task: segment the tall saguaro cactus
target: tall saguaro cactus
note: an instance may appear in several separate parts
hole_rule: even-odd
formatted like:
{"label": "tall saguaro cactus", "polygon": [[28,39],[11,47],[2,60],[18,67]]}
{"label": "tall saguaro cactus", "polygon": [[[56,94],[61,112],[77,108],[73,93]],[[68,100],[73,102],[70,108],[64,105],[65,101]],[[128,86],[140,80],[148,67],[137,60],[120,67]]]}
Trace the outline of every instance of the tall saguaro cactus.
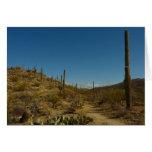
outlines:
{"label": "tall saguaro cactus", "polygon": [[37,65],[35,65],[34,70],[36,74],[37,71]]}
{"label": "tall saguaro cactus", "polygon": [[58,74],[57,76],[57,82],[58,80]]}
{"label": "tall saguaro cactus", "polygon": [[34,70],[33,69],[34,72],[35,77],[36,75],[37,69],[37,65],[35,65]]}
{"label": "tall saguaro cactus", "polygon": [[77,91],[77,82],[75,87],[76,89]]}
{"label": "tall saguaro cactus", "polygon": [[63,90],[65,87],[65,80],[66,70],[64,68],[63,80]]}
{"label": "tall saguaro cactus", "polygon": [[41,68],[41,74],[40,72],[41,76],[41,82],[43,78],[43,68]]}
{"label": "tall saguaro cactus", "polygon": [[62,74],[61,77],[61,84],[63,80],[62,79]]}
{"label": "tall saguaro cactus", "polygon": [[131,80],[130,69],[129,54],[129,34],[127,29],[125,32],[125,88],[126,102],[126,108],[129,109],[130,109],[130,105],[132,101],[131,88]]}

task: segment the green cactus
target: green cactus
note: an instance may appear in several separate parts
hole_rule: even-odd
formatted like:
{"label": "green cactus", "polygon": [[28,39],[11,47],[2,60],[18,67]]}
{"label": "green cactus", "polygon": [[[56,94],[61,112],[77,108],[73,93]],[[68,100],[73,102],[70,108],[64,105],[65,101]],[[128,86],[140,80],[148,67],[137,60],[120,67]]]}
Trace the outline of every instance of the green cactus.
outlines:
{"label": "green cactus", "polygon": [[57,74],[56,80],[58,81],[58,76]]}
{"label": "green cactus", "polygon": [[22,70],[24,71],[24,63],[22,66]]}
{"label": "green cactus", "polygon": [[131,88],[131,78],[130,69],[129,54],[129,34],[127,29],[125,32],[125,88],[126,102],[126,109],[130,109],[130,105],[132,101]]}
{"label": "green cactus", "polygon": [[77,88],[78,84],[76,82],[75,89],[77,92]]}
{"label": "green cactus", "polygon": [[63,80],[62,79],[62,74],[61,77],[61,84]]}
{"label": "green cactus", "polygon": [[41,77],[41,82],[43,79],[43,68],[41,66],[41,73],[40,71]]}
{"label": "green cactus", "polygon": [[35,65],[34,70],[35,74],[37,71],[37,65]]}
{"label": "green cactus", "polygon": [[64,68],[64,72],[63,77],[64,75],[63,80],[63,90],[65,87],[65,82],[66,70]]}

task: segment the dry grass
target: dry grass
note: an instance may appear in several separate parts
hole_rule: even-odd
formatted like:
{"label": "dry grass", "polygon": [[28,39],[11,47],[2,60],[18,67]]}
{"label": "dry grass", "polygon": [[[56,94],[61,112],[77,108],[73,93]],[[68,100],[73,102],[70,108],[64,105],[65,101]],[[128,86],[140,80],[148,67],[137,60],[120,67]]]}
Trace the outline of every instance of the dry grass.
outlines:
{"label": "dry grass", "polygon": [[[121,120],[126,124],[144,124],[144,92],[139,90],[143,89],[142,87],[137,90],[133,90],[133,104],[131,110],[126,111],[125,106],[125,97],[123,89],[112,89],[97,91],[95,90],[94,94],[92,90],[86,89],[76,89],[68,84],[63,91],[61,82],[56,80],[52,78],[49,78],[43,75],[43,80],[41,81],[40,73],[37,73],[32,70],[23,70],[19,67],[13,68],[13,67],[8,70],[8,81],[7,85],[8,89],[8,104],[7,108],[8,112],[8,124],[10,125],[14,124],[29,125],[47,125],[49,121],[56,118],[60,118],[65,117],[66,123],[72,123],[71,121],[78,123],[84,124],[86,123],[90,124],[87,117],[91,117],[95,120],[90,123],[93,124],[100,124],[102,121],[102,124],[110,124],[110,120],[117,119],[113,123],[117,122],[117,120]],[[108,123],[103,121],[109,118]],[[85,122],[81,122],[81,118],[83,118]],[[73,118],[67,118],[71,116]],[[63,123],[61,120],[61,124]],[[56,122],[53,123],[56,124]]]}

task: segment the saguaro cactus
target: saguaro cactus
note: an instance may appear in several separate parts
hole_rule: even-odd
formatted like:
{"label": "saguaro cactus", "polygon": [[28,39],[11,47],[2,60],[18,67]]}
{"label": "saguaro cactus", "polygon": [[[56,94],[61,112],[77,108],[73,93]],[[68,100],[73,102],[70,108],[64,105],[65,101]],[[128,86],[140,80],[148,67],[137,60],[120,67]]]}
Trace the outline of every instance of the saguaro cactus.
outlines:
{"label": "saguaro cactus", "polygon": [[77,91],[77,82],[75,87],[76,89]]}
{"label": "saguaro cactus", "polygon": [[41,82],[43,78],[43,68],[41,66],[41,73],[40,71],[41,77]]}
{"label": "saguaro cactus", "polygon": [[37,65],[35,65],[34,70],[35,74],[37,71]]}
{"label": "saguaro cactus", "polygon": [[57,76],[57,82],[58,80],[58,74]]}
{"label": "saguaro cactus", "polygon": [[64,75],[63,80],[63,90],[65,87],[65,80],[66,70],[64,68],[64,72],[63,77]]}
{"label": "saguaro cactus", "polygon": [[130,105],[132,101],[131,88],[131,80],[130,69],[129,54],[129,34],[127,29],[125,32],[125,88],[126,102],[126,108],[129,109],[130,109]]}
{"label": "saguaro cactus", "polygon": [[62,74],[61,77],[61,84],[63,80],[62,79]]}
{"label": "saguaro cactus", "polygon": [[94,90],[94,80],[93,82],[93,92]]}
{"label": "saguaro cactus", "polygon": [[24,63],[22,66],[22,70],[24,71]]}

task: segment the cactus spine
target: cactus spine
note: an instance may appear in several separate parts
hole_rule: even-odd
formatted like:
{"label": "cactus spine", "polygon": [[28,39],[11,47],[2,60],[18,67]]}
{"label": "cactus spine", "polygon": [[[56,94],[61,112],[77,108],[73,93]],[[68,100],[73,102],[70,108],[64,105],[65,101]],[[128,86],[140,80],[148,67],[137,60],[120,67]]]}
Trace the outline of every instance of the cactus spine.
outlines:
{"label": "cactus spine", "polygon": [[125,32],[125,88],[126,102],[126,109],[130,109],[130,105],[132,101],[131,90],[131,80],[130,69],[129,54],[129,34],[127,29]]}
{"label": "cactus spine", "polygon": [[41,82],[43,78],[43,68],[41,68],[41,73],[40,71],[41,77]]}
{"label": "cactus spine", "polygon": [[65,78],[66,72],[64,68],[64,72],[63,77],[64,75],[63,80],[63,90],[65,87]]}

